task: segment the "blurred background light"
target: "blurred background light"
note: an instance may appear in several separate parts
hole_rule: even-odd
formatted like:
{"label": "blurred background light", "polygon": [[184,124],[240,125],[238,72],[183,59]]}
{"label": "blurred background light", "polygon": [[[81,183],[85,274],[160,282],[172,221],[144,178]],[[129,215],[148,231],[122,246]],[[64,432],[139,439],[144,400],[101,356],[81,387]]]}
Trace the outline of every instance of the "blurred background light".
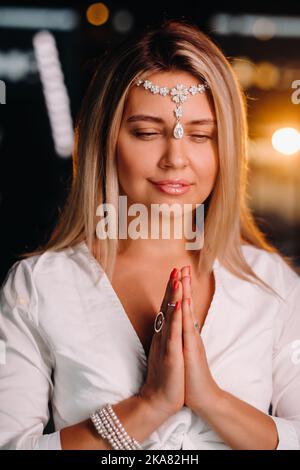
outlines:
{"label": "blurred background light", "polygon": [[286,127],[287,128],[282,128],[275,131],[272,136],[272,144],[275,150],[283,154],[287,155],[291,155],[298,152],[300,149],[300,132],[294,128]]}
{"label": "blurred background light", "polygon": [[257,39],[262,40],[269,40],[275,36],[276,32],[276,25],[274,21],[268,18],[259,18],[254,21],[252,29],[253,33],[253,34]]}
{"label": "blurred background light", "polygon": [[234,70],[237,76],[237,77],[243,88],[249,88],[253,85],[255,77],[255,65],[249,58],[245,57],[237,57],[233,59],[232,64]]}
{"label": "blurred background light", "polygon": [[239,57],[239,56],[232,59],[231,64],[237,77],[243,88],[247,89],[254,86],[263,90],[269,90],[279,88],[283,83],[286,88],[290,88],[291,79],[284,81],[282,75],[282,69],[273,63],[266,61],[255,63],[248,57]]}
{"label": "blurred background light", "polygon": [[109,17],[109,10],[105,4],[100,2],[101,3],[95,3],[90,5],[87,9],[86,13],[86,17],[89,23],[95,26],[99,26],[102,25],[107,22],[107,21]]}
{"label": "blurred background light", "polygon": [[36,64],[34,59],[34,55],[32,51],[24,51],[16,49],[12,49],[8,51],[0,51],[0,76],[5,79],[14,82],[25,79],[29,74],[36,70]]}
{"label": "blurred background light", "polygon": [[262,89],[266,90],[274,88],[278,85],[280,78],[280,73],[278,67],[273,64],[269,62],[261,62],[257,64],[256,69],[255,78],[254,76],[256,86]]}
{"label": "blurred background light", "polygon": [[211,16],[209,22],[213,33],[221,35],[234,35],[251,36],[260,39],[270,39],[274,37],[280,37],[293,38],[300,37],[300,17],[292,16],[281,16],[250,14],[234,15],[226,13],[218,13]]}
{"label": "blurred background light", "polygon": [[0,7],[0,27],[3,28],[26,29],[48,29],[66,31],[74,30],[78,25],[79,20],[78,15],[76,12],[70,9],[62,8],[49,8],[21,7],[13,6],[15,7]]}
{"label": "blurred background light", "polygon": [[34,48],[47,108],[55,147],[57,154],[62,157],[70,157],[73,149],[74,134],[68,94],[64,81],[55,40],[52,34],[46,30],[35,34],[33,40]]}
{"label": "blurred background light", "polygon": [[[4,81],[2,80],[0,80],[0,104],[6,104],[6,85]],[[0,134],[0,144],[1,142],[1,132]]]}
{"label": "blurred background light", "polygon": [[122,33],[124,34],[128,32],[132,29],[134,23],[134,19],[132,14],[130,11],[123,9],[124,10],[119,10],[115,13],[113,17],[112,22],[114,28],[118,33]]}

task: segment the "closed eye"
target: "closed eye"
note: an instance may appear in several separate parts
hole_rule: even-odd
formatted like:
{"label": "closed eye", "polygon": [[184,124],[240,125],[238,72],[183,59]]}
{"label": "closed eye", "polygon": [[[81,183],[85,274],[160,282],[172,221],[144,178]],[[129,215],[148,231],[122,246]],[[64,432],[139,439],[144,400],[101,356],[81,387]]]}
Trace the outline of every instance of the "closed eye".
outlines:
{"label": "closed eye", "polygon": [[212,137],[207,135],[192,135],[192,137],[194,137],[198,139],[202,142],[207,140],[208,139],[212,139]]}
{"label": "closed eye", "polygon": [[148,136],[157,135],[157,133],[135,133],[135,135],[139,137],[144,136]]}
{"label": "closed eye", "polygon": [[[145,133],[135,132],[134,135],[141,138],[148,140],[149,138],[150,137],[154,135],[160,135],[157,133]],[[200,141],[202,142],[207,140],[208,139],[212,139],[212,137],[207,135],[192,135],[190,136],[199,139],[198,142]]]}

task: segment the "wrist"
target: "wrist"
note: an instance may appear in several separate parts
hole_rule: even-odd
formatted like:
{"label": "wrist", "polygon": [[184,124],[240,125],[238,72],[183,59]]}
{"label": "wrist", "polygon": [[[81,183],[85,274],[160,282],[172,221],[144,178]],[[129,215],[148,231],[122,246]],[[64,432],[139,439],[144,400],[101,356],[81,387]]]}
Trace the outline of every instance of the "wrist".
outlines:
{"label": "wrist", "polygon": [[145,409],[146,414],[150,414],[153,420],[161,424],[163,422],[174,413],[172,412],[163,400],[161,400],[155,396],[144,393],[139,392],[136,396],[139,401]]}
{"label": "wrist", "polygon": [[225,397],[225,393],[215,382],[209,389],[202,397],[200,401],[197,405],[193,410],[197,415],[207,421],[211,415],[217,413],[222,408]]}

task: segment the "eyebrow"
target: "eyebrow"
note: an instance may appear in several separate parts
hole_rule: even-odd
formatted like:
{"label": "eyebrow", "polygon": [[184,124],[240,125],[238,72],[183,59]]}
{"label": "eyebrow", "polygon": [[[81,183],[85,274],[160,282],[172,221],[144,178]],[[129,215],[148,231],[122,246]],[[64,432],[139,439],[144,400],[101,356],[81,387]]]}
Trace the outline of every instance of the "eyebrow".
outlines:
{"label": "eyebrow", "polygon": [[[165,122],[162,118],[155,116],[140,114],[136,115],[134,115],[130,116],[127,120],[128,123],[139,121],[156,122],[154,123],[164,124]],[[215,119],[207,118],[201,118],[203,119],[198,119],[189,121],[184,125],[195,125],[212,124],[216,124],[216,120]]]}

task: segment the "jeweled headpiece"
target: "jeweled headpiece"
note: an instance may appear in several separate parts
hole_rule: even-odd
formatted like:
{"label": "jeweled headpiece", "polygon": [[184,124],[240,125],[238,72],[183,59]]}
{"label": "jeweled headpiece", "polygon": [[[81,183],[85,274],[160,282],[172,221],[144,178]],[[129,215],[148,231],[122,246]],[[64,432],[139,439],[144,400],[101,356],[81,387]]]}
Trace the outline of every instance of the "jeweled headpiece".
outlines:
{"label": "jeweled headpiece", "polygon": [[143,85],[144,88],[154,94],[159,94],[162,96],[172,95],[172,99],[176,104],[174,112],[176,119],[176,124],[173,130],[173,134],[176,139],[180,139],[184,136],[184,131],[182,126],[180,122],[180,118],[183,114],[182,105],[186,100],[189,95],[195,96],[198,93],[203,93],[209,88],[208,84],[204,81],[203,83],[195,85],[188,87],[182,84],[177,84],[176,87],[170,88],[166,87],[162,87],[155,85],[149,80],[138,79],[134,81],[137,86]]}

